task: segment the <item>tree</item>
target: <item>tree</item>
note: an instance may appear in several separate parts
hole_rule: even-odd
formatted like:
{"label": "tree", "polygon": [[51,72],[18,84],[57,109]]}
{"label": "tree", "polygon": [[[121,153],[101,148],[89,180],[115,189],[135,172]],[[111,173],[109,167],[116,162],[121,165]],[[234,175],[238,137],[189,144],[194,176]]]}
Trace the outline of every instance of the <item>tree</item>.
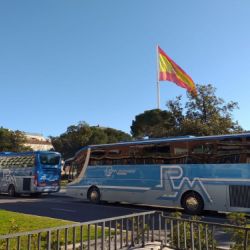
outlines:
{"label": "tree", "polygon": [[105,131],[95,127],[93,128],[92,129],[92,133],[88,141],[88,144],[93,144],[91,145],[98,144],[103,144],[108,142],[108,136],[105,132]]}
{"label": "tree", "polygon": [[155,137],[162,137],[168,135],[170,130],[176,126],[175,120],[171,112],[167,111],[163,111],[159,109],[154,109],[152,110],[148,110],[143,113],[136,116],[134,121],[132,121],[131,132],[133,137],[137,138],[150,137],[150,138]]}
{"label": "tree", "polygon": [[26,143],[26,138],[24,134],[20,131],[12,131],[8,129],[1,127],[0,128],[0,152],[17,152],[28,151],[32,150],[30,147],[24,146],[25,141]]}
{"label": "tree", "polygon": [[192,135],[208,135],[225,134],[241,132],[244,130],[239,125],[237,121],[233,121],[233,117],[232,114],[234,110],[238,108],[238,103],[231,101],[227,103],[221,98],[215,96],[216,88],[209,84],[210,85],[197,85],[197,94],[196,96],[191,93],[187,92],[187,101],[184,108],[182,104],[182,96],[178,96],[175,100],[169,100],[167,103],[167,110],[163,111],[159,110],[150,110],[136,116],[135,120],[132,122],[131,131],[132,135],[136,137],[144,136],[155,137],[173,136]]}
{"label": "tree", "polygon": [[57,137],[50,137],[53,145],[56,151],[60,152],[65,159],[72,157],[79,149],[87,145],[100,144],[110,143],[122,141],[127,141],[131,140],[131,136],[121,131],[110,128],[105,128],[97,126],[89,126],[86,122],[81,122],[77,125],[72,125],[68,127],[66,132]]}
{"label": "tree", "polygon": [[217,97],[215,94],[216,90],[213,86],[209,84],[210,85],[197,85],[198,95],[195,97],[188,93],[188,98],[189,100],[186,104],[186,113],[185,120],[183,123],[183,134],[186,134],[195,129],[190,128],[193,126],[197,131],[196,135],[205,135],[222,134],[226,134],[238,132],[242,132],[243,129],[239,126],[238,122],[233,120],[232,112],[238,108],[238,103],[231,101],[227,103],[221,98]]}

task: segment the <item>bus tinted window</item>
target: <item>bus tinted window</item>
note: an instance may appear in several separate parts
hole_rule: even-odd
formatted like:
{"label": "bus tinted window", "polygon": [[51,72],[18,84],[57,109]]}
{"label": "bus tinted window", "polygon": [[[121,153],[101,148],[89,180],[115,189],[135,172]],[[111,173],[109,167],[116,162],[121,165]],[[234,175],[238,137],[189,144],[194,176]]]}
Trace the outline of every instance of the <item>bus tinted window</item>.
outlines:
{"label": "bus tinted window", "polygon": [[181,143],[173,143],[172,152],[172,161],[170,161],[174,164],[186,164],[188,160],[188,144],[185,142]]}
{"label": "bus tinted window", "polygon": [[0,157],[0,168],[18,168],[33,167],[35,164],[35,156],[33,155],[29,155],[31,156],[18,156],[10,157],[12,156],[4,157]]}
{"label": "bus tinted window", "polygon": [[54,166],[59,164],[60,162],[60,156],[53,154],[41,154],[39,158],[40,158],[40,161],[42,165],[47,165]]}
{"label": "bus tinted window", "polygon": [[68,180],[71,181],[72,181],[78,177],[82,170],[86,160],[87,152],[85,149],[84,151],[82,151],[77,155],[76,159],[71,159],[70,162],[66,163],[68,168]]}
{"label": "bus tinted window", "polygon": [[202,144],[200,144],[193,147],[192,152],[194,154],[211,154],[213,150],[213,145],[204,143]]}
{"label": "bus tinted window", "polygon": [[217,144],[217,162],[220,163],[235,163],[246,162],[246,154],[247,144],[245,144],[242,140],[242,138],[230,138],[222,140]]}
{"label": "bus tinted window", "polygon": [[116,149],[109,148],[103,149],[92,149],[91,153],[89,165],[91,166],[102,165],[120,165],[153,164],[164,164],[171,163],[170,145],[162,144],[157,145],[141,144],[130,146],[124,145]]}
{"label": "bus tinted window", "polygon": [[216,153],[215,148],[215,143],[213,142],[209,142],[203,141],[205,142],[197,142],[191,143],[189,144],[189,148],[190,152],[188,158],[188,163],[191,164],[198,164],[215,163],[217,160],[215,158]]}

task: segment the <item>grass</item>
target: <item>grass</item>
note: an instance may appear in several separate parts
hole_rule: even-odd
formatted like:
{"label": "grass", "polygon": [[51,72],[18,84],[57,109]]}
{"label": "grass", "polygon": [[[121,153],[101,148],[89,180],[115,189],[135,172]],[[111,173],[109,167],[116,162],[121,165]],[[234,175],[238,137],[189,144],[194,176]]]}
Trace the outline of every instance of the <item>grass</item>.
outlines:
{"label": "grass", "polygon": [[70,221],[55,219],[50,218],[25,214],[13,212],[2,210],[0,210],[0,235],[8,234],[13,233],[20,232],[24,232],[31,231],[44,228],[49,228],[72,224],[75,222]]}
{"label": "grass", "polygon": [[[2,210],[0,210],[0,235],[10,234],[14,233],[23,232],[27,232],[40,229],[57,227],[67,225],[71,225],[76,222],[71,221],[55,219],[45,217],[30,215],[19,213]],[[65,230],[61,230],[59,237],[60,246],[65,246]],[[21,236],[21,249],[26,250],[28,242],[27,240],[28,236]],[[67,231],[67,244],[71,244],[73,240],[73,230],[72,228]],[[31,249],[37,249],[37,243],[38,235],[32,235],[30,241],[33,248]],[[56,232],[52,232],[51,238],[52,248],[53,250],[57,243],[57,237]],[[46,244],[47,234],[42,232],[41,237],[42,241],[41,245],[41,249],[46,249]],[[9,245],[10,243],[10,249],[16,249],[17,243],[17,239],[11,239]],[[87,226],[83,226],[83,241],[86,241],[88,237],[87,232],[88,231]],[[95,239],[95,230],[94,226],[90,226],[90,239]],[[80,233],[80,227],[76,227],[76,240],[79,242],[81,236]],[[0,250],[5,249],[7,244],[5,240],[0,240]],[[97,238],[101,237],[101,230],[98,226],[97,233]],[[105,229],[105,234],[109,233]]]}

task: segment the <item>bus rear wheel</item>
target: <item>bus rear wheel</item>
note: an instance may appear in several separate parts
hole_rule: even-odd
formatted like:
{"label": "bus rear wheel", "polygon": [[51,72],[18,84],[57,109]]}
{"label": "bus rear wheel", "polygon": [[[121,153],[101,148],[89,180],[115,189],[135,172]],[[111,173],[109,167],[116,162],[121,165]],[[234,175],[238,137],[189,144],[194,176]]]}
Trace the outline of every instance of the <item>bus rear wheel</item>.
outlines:
{"label": "bus rear wheel", "polygon": [[204,202],[201,196],[201,195],[196,192],[189,192],[183,195],[181,203],[186,213],[194,215],[200,214],[203,210],[204,206]]}
{"label": "bus rear wheel", "polygon": [[100,201],[100,192],[98,188],[94,186],[92,187],[88,190],[88,192],[87,197],[90,202],[95,203],[99,203]]}
{"label": "bus rear wheel", "polygon": [[11,197],[15,197],[16,195],[16,193],[14,185],[10,185],[8,189],[8,195]]}

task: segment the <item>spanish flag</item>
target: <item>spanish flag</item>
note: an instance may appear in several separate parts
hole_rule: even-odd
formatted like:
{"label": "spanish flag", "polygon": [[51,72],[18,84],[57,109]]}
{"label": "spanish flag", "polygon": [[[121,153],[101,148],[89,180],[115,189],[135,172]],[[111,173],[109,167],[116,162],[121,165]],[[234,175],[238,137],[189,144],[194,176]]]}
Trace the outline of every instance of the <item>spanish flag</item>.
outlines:
{"label": "spanish flag", "polygon": [[167,56],[165,52],[159,47],[158,46],[159,66],[159,71],[158,80],[161,81],[170,81],[175,83],[179,86],[186,89],[195,95],[197,94],[195,84],[189,75],[186,74],[183,69],[176,64],[171,58]]}

